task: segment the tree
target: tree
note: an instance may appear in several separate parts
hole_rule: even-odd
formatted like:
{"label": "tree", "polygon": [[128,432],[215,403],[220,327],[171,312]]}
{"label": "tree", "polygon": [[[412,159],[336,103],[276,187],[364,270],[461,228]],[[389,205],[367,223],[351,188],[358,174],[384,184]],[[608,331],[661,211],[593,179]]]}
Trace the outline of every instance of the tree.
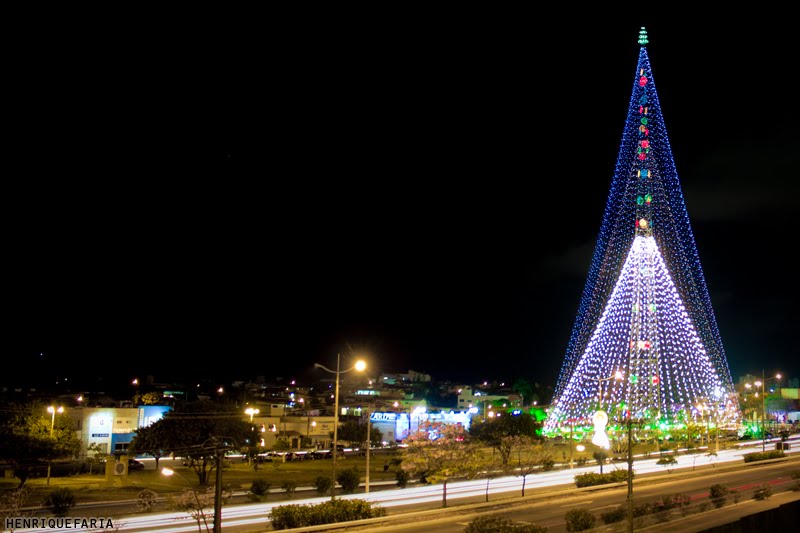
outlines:
{"label": "tree", "polygon": [[66,516],[70,509],[75,506],[75,496],[71,489],[67,487],[59,487],[52,490],[43,500],[42,505],[49,508],[55,516],[61,517]]}
{"label": "tree", "polygon": [[[354,420],[350,420],[339,426],[337,439],[352,444],[361,444],[366,442],[366,424],[362,424],[358,421]],[[382,435],[379,429],[371,425],[370,432],[370,441],[372,445],[378,445],[382,440]]]}
{"label": "tree", "polygon": [[135,450],[157,450],[163,453],[173,453],[187,458],[190,466],[196,474],[201,485],[207,484],[216,464],[217,446],[222,443],[236,447],[245,447],[257,437],[248,422],[241,420],[241,413],[233,406],[228,406],[207,401],[199,401],[178,406],[152,425],[137,431],[130,446]]}
{"label": "tree", "polygon": [[[20,481],[19,488],[23,487],[34,468],[43,464],[49,460],[76,456],[80,447],[80,442],[73,429],[71,419],[64,416],[57,416],[53,418],[48,414],[45,406],[37,402],[26,405],[16,405],[0,411],[0,459],[9,463],[15,475]],[[54,427],[51,433],[51,423]]]}
{"label": "tree", "polygon": [[206,509],[213,508],[215,495],[213,489],[209,488],[203,493],[199,494],[193,489],[187,490],[177,496],[172,496],[169,501],[171,507],[179,511],[187,513],[197,522],[199,532],[202,532],[201,524],[205,526],[206,531],[209,531],[208,516]]}
{"label": "tree", "polygon": [[4,531],[5,523],[6,518],[18,518],[33,515],[31,508],[27,506],[28,499],[30,498],[31,492],[27,487],[19,487],[21,488],[6,490],[0,494],[0,531]]}
{"label": "tree", "polygon": [[164,398],[162,393],[152,391],[147,393],[139,394],[134,395],[133,402],[136,405],[162,405],[164,402]]}
{"label": "tree", "polygon": [[401,468],[411,474],[422,474],[429,483],[443,483],[443,507],[447,508],[447,484],[449,480],[461,477],[471,478],[478,473],[480,466],[474,447],[468,441],[469,436],[461,425],[446,425],[439,423],[424,423],[419,431],[411,436],[406,440],[408,447]]}
{"label": "tree", "polygon": [[532,401],[540,399],[534,392],[534,385],[524,378],[517,378],[511,388],[523,398],[522,405],[529,405]]}
{"label": "tree", "polygon": [[508,442],[508,446],[511,451],[511,460],[509,465],[513,470],[514,474],[523,478],[521,496],[525,496],[526,477],[552,459],[552,454],[539,440],[526,436],[505,437]]}
{"label": "tree", "polygon": [[342,492],[345,494],[354,494],[360,485],[360,476],[357,469],[354,467],[338,472],[336,480],[342,488]]}
{"label": "tree", "polygon": [[89,465],[89,474],[92,474],[94,464],[100,464],[105,456],[103,449],[100,444],[95,442],[90,444],[87,448],[87,461]]}
{"label": "tree", "polygon": [[511,441],[504,438],[508,437],[525,436],[533,438],[537,438],[537,432],[542,426],[531,415],[524,413],[517,415],[506,415],[487,419],[481,422],[473,423],[470,428],[470,435],[486,445],[490,446],[500,454],[501,462],[504,467],[507,465],[511,451],[508,446]]}
{"label": "tree", "polygon": [[485,501],[489,502],[489,489],[491,480],[507,474],[507,467],[500,462],[499,458],[493,454],[489,455],[483,456],[477,459],[480,463],[479,469],[486,478],[485,493]]}
{"label": "tree", "polygon": [[603,472],[603,465],[607,458],[608,458],[608,454],[603,449],[599,449],[593,452],[593,457],[597,462],[600,467],[600,474],[604,473]]}
{"label": "tree", "polygon": [[146,453],[152,455],[155,459],[155,465],[158,471],[160,458],[170,453],[163,447],[168,438],[164,435],[164,431],[169,429],[168,426],[155,424],[137,429],[135,436],[129,447],[129,451],[136,453]]}

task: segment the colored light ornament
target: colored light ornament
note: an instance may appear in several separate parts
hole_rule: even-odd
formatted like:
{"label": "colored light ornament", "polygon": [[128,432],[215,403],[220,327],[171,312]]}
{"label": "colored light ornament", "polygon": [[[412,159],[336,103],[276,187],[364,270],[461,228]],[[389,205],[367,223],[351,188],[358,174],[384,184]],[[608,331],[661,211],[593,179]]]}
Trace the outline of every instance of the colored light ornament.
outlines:
{"label": "colored light ornament", "polygon": [[640,142],[642,148],[649,148],[649,144],[650,144],[648,140],[644,140]]}
{"label": "colored light ornament", "polygon": [[[698,399],[711,397],[717,387],[730,402],[724,416],[726,421],[736,421],[740,417],[731,379],[691,228],[666,129],[646,48],[641,47],[629,109],[615,170],[592,261],[560,375],[545,425],[545,433],[561,426],[564,420],[571,419],[588,426],[598,407],[598,379],[606,378],[621,368],[628,369],[625,374],[651,377],[626,386],[603,385],[600,408],[612,409],[623,400],[629,401],[631,413],[659,413],[672,424],[679,423],[686,406],[697,405]],[[629,347],[631,340],[650,340],[651,348],[644,350]],[[647,211],[629,196],[631,189],[635,200],[645,192],[641,188],[646,182],[648,191],[644,195]],[[641,219],[647,223],[646,231],[642,231]],[[631,231],[630,221],[635,221],[636,231]],[[652,383],[652,376],[658,376],[658,384]],[[652,222],[658,218],[657,232]]]}
{"label": "colored light ornament", "polygon": [[643,218],[639,220],[639,227],[646,229],[648,226],[648,221],[645,219]]}
{"label": "colored light ornament", "polygon": [[604,411],[600,410],[594,413],[593,418],[594,429],[595,433],[592,439],[592,443],[601,448],[610,449],[610,442],[606,432],[606,426],[608,422],[608,415]]}
{"label": "colored light ornament", "polygon": [[636,200],[637,204],[639,205],[643,205],[645,201],[644,197],[640,196],[638,196]]}
{"label": "colored light ornament", "polygon": [[639,84],[640,86],[644,86],[646,85],[648,80],[647,77],[643,76],[639,78]]}
{"label": "colored light ornament", "polygon": [[646,33],[645,27],[641,27],[641,29],[639,32],[638,44],[642,45],[643,46],[649,43],[647,36],[647,31]]}

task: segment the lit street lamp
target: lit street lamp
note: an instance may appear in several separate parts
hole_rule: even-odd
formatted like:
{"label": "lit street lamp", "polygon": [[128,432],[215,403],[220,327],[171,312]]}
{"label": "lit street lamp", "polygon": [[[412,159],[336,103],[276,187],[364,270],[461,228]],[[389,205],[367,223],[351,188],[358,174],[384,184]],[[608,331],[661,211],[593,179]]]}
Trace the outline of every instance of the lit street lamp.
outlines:
{"label": "lit street lamp", "polygon": [[370,461],[371,437],[370,433],[371,429],[370,423],[371,417],[371,411],[368,405],[367,410],[367,432],[366,455],[366,468],[365,489],[365,493],[369,493],[370,473]]}
{"label": "lit street lamp", "polygon": [[761,424],[762,442],[762,452],[765,451],[766,445],[766,421],[765,398],[765,386],[767,381],[774,380],[780,380],[782,376],[779,372],[774,377],[766,378],[764,370],[762,369],[762,381],[755,381],[754,384],[757,387],[761,386],[762,408]]}
{"label": "lit street lamp", "polygon": [[599,375],[597,379],[598,383],[598,403],[599,409],[601,407],[602,397],[602,382],[608,381],[612,379],[619,380],[623,380],[623,373],[617,369],[614,374],[610,376],[605,378],[600,378]]}
{"label": "lit street lamp", "polygon": [[360,372],[366,368],[366,363],[362,360],[357,361],[354,366],[345,370],[340,370],[340,354],[337,353],[337,365],[335,371],[328,368],[321,364],[315,363],[315,368],[319,368],[328,372],[336,375],[335,385],[334,402],[335,419],[333,443],[333,457],[331,495],[331,501],[335,500],[337,455],[339,410],[338,411],[339,393],[339,389],[340,375],[351,371],[355,369]]}
{"label": "lit street lamp", "polygon": [[245,410],[245,414],[248,414],[250,417],[250,422],[252,425],[253,419],[254,414],[259,414],[260,410],[256,408],[249,408]]}
{"label": "lit street lamp", "polygon": [[[55,407],[51,405],[47,407],[47,412],[52,414],[51,418],[50,437],[52,438],[54,430],[54,426],[55,418],[56,413],[60,414],[64,412],[63,406]],[[51,459],[48,459],[47,480],[47,485],[51,484],[50,483],[51,471]]]}

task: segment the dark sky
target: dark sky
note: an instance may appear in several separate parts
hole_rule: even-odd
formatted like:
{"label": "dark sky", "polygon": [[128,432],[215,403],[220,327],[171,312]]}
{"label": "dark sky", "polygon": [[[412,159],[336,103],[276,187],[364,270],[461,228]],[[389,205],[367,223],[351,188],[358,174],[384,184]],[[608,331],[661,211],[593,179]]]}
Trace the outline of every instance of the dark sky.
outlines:
{"label": "dark sky", "polygon": [[259,28],[225,24],[225,33],[201,29],[189,39],[143,40],[103,46],[87,36],[29,48],[18,64],[5,202],[6,325],[2,352],[20,364],[5,376],[57,373],[112,380],[131,376],[237,378],[303,375],[316,362],[332,366],[337,353],[365,352],[376,371],[427,371],[437,378],[467,381],[524,377],[553,385],[564,357],[613,173],[636,68],[639,26],[649,30],[648,54],[724,346],[733,375],[765,369],[800,377],[794,332],[798,323],[795,247],[800,156],[794,76],[799,45],[766,16],[733,16],[731,24],[675,23],[632,14],[598,26],[593,16],[552,18],[474,13],[448,17],[378,16],[367,25],[338,12],[334,23],[323,14],[274,17]]}

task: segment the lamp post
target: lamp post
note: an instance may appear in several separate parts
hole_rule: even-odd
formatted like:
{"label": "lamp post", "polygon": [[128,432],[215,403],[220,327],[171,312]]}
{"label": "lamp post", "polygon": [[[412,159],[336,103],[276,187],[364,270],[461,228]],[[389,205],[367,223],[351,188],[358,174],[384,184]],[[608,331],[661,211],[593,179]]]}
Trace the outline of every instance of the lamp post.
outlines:
{"label": "lamp post", "polygon": [[[52,438],[54,430],[54,426],[55,418],[56,413],[60,414],[64,412],[63,406],[55,407],[51,405],[47,407],[47,412],[51,414],[51,424],[49,436]],[[49,457],[48,459],[47,480],[46,484],[49,485],[50,484],[51,470],[51,460]]]}
{"label": "lamp post", "polygon": [[338,448],[338,430],[339,410],[338,406],[339,402],[339,389],[340,375],[349,372],[353,370],[362,371],[366,368],[366,364],[363,360],[359,360],[351,367],[345,370],[340,370],[340,354],[337,352],[337,365],[335,371],[315,362],[315,367],[336,375],[335,384],[334,402],[335,420],[334,428],[333,449],[332,482],[331,489],[331,501],[335,500],[336,478],[336,472]]}
{"label": "lamp post", "polygon": [[762,380],[754,383],[757,387],[761,386],[762,406],[761,428],[762,438],[762,452],[765,452],[766,444],[766,421],[765,398],[765,386],[767,381],[772,380],[780,380],[782,376],[779,372],[774,377],[766,378],[764,370],[762,368]]}
{"label": "lamp post", "polygon": [[249,408],[245,410],[245,414],[248,414],[250,417],[250,422],[252,425],[254,415],[260,413],[260,410],[256,408]]}
{"label": "lamp post", "polygon": [[371,429],[370,426],[371,412],[369,406],[367,408],[367,427],[366,460],[366,468],[365,489],[365,493],[369,493],[370,471],[370,459],[371,437],[370,433]]}
{"label": "lamp post", "polygon": [[608,381],[612,379],[619,380],[623,380],[623,373],[618,370],[613,373],[615,374],[605,378],[600,378],[599,375],[597,379],[598,383],[598,408],[602,407],[601,406],[602,398],[602,382]]}

